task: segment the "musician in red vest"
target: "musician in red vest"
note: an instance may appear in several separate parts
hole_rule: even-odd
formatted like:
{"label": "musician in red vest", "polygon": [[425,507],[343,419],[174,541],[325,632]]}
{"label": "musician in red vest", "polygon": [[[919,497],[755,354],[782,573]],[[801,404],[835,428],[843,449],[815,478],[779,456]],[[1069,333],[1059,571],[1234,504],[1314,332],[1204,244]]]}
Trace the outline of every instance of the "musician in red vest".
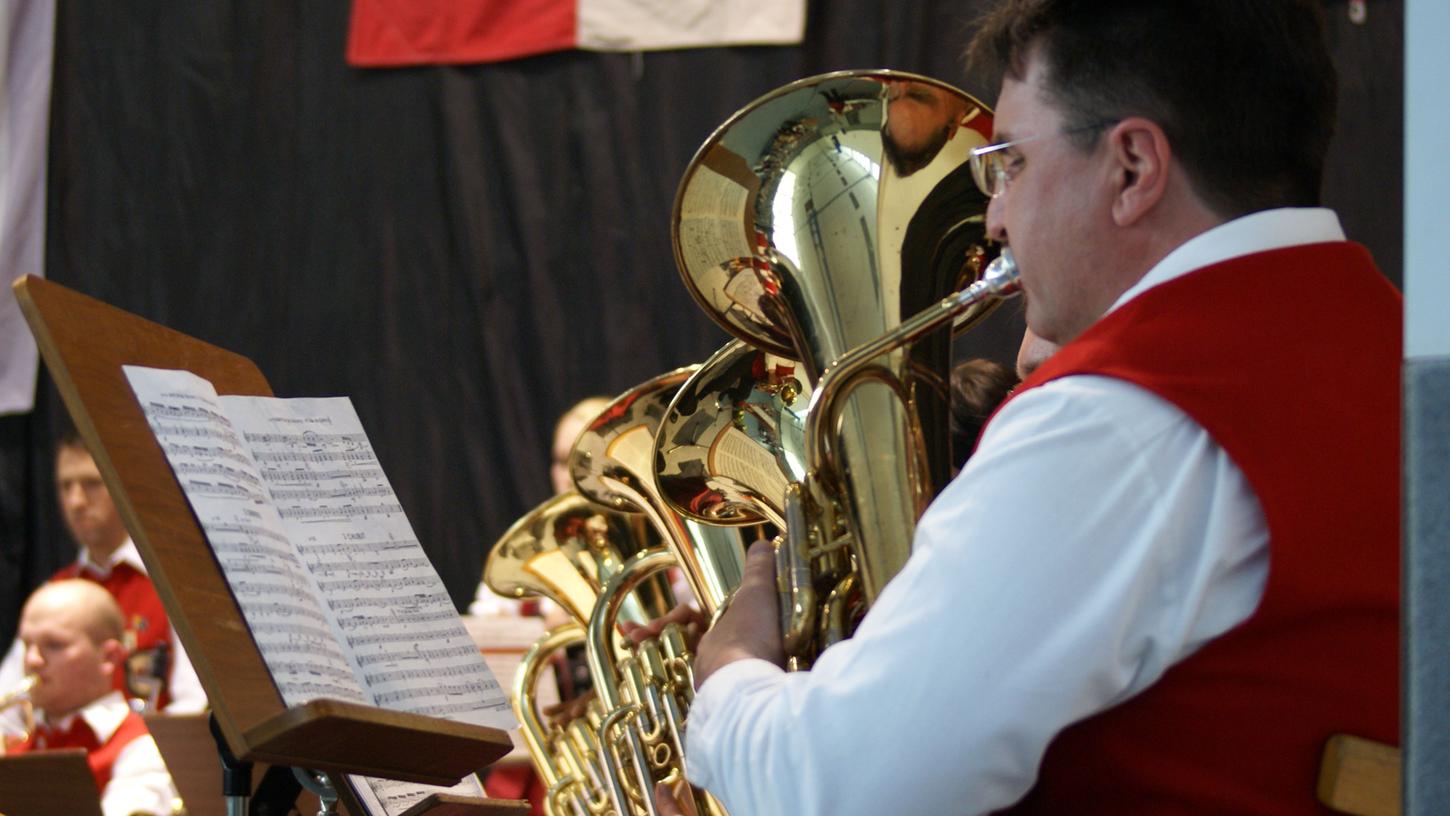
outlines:
{"label": "musician in red vest", "polygon": [[29,695],[37,714],[36,727],[25,740],[10,750],[15,753],[75,748],[85,748],[105,816],[130,816],[134,814],[170,815],[177,794],[162,758],[143,721],[112,683],[115,665],[126,658],[122,614],[114,599],[96,583],[75,578],[46,583],[30,597],[23,610],[19,632],[24,649],[24,667],[37,681]]}
{"label": "musician in red vest", "polygon": [[[105,486],[96,463],[79,436],[72,431],[61,437],[56,449],[56,492],[64,523],[79,549],[76,561],[58,571],[50,580],[81,578],[95,582],[110,592],[122,609],[124,633],[122,643],[128,658],[117,665],[113,685],[146,708],[174,713],[193,713],[205,710],[207,701],[198,679],[166,617],[165,611],[142,561]],[[17,638],[0,665],[0,688],[14,687],[23,673],[20,644]],[[0,731],[15,732],[19,724],[14,712],[7,712],[0,722]]]}
{"label": "musician in red vest", "polygon": [[1398,744],[1400,296],[1319,200],[1323,165],[1335,118],[1335,80],[1317,0],[1003,0],[981,21],[971,61],[1002,76],[993,143],[973,150],[974,175],[989,202],[988,232],[1016,255],[1032,333],[1060,347],[994,415],[969,463],[920,519],[910,560],[875,602],[854,637],[825,651],[809,672],[783,672],[771,555],[757,544],[735,602],[700,642],[686,748],[687,773],[735,813],[850,814],[1105,813],[1322,814],[1314,792],[1323,743],[1337,731]]}

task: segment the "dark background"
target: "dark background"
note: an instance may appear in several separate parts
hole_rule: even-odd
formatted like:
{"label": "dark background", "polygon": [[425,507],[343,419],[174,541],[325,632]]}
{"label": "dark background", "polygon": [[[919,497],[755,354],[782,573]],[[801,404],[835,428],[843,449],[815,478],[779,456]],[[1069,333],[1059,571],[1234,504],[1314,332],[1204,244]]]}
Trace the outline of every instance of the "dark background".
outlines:
{"label": "dark background", "polygon": [[[814,0],[801,47],[708,49],[631,55],[571,52],[488,66],[361,70],[343,64],[349,4],[343,0],[131,0],[121,3],[61,0],[58,15],[51,140],[46,274],[53,280],[255,360],[279,396],[351,395],[420,539],[460,608],[472,597],[488,547],[513,520],[546,496],[549,436],[556,416],[581,396],[620,391],[675,366],[701,361],[727,339],[690,300],[671,261],[669,214],[676,184],[696,147],[737,108],[781,84],[826,70],[879,67],[913,70],[953,82],[991,103],[993,94],[962,75],[959,56],[980,0]],[[1325,192],[1352,238],[1367,243],[1393,282],[1401,281],[1402,1],[1375,0],[1364,25],[1349,22],[1345,0],[1326,3],[1341,80],[1341,123]],[[25,594],[75,554],[55,511],[50,457],[65,412],[44,374],[34,413],[0,418],[0,637],[8,641]],[[1011,305],[957,344],[959,354],[1011,361],[1022,326]]]}

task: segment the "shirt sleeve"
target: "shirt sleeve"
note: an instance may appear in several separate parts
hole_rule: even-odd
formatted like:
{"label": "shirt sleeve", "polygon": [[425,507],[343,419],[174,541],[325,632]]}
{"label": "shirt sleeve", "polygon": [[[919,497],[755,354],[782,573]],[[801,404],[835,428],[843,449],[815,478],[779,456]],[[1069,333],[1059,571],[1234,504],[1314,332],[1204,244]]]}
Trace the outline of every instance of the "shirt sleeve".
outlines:
{"label": "shirt sleeve", "polygon": [[[16,687],[24,678],[24,664],[23,646],[20,640],[16,638],[0,662],[0,692],[8,691]],[[24,721],[19,707],[12,707],[0,712],[0,734],[17,735],[24,732]]]}
{"label": "shirt sleeve", "polygon": [[102,794],[101,804],[103,816],[129,816],[140,813],[167,816],[173,812],[172,803],[179,796],[153,738],[147,734],[134,739],[120,751],[112,769],[112,777]]}
{"label": "shirt sleeve", "polygon": [[734,816],[983,813],[1011,805],[1030,788],[1047,743],[1065,726],[1120,702],[1155,681],[1168,666],[1253,613],[1267,577],[1267,534],[1258,504],[1239,471],[1202,429],[1171,405],[1130,384],[1099,377],[1072,377],[1026,392],[1003,408],[965,469],[920,520],[909,563],[882,593],[853,638],[828,649],[809,672],[786,673],[763,661],[742,661],[718,671],[702,686],[689,714],[686,755],[689,778],[714,793]]}

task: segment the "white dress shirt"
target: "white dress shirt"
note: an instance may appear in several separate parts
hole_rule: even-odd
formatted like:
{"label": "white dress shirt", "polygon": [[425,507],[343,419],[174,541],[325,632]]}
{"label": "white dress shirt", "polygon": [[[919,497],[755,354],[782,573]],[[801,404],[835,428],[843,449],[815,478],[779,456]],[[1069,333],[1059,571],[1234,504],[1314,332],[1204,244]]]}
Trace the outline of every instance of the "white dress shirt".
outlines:
{"label": "white dress shirt", "polygon": [[[136,814],[151,814],[155,816],[168,816],[173,812],[172,803],[179,796],[153,737],[147,734],[135,738],[118,752],[112,767],[111,778],[99,795],[103,816],[132,816]],[[128,703],[120,691],[113,691],[53,724],[57,731],[67,731],[76,717],[81,717],[102,746],[109,741],[131,711]]]}
{"label": "white dress shirt", "polygon": [[[919,521],[912,557],[872,608],[853,638],[826,650],[810,672],[786,673],[762,660],[744,660],[726,666],[703,683],[689,715],[686,757],[689,778],[717,795],[734,816],[890,814],[977,814],[1009,806],[1031,788],[1047,744],[1067,725],[1125,701],[1157,680],[1170,666],[1251,615],[1262,595],[1268,572],[1268,535],[1261,508],[1240,470],[1204,430],[1174,406],[1133,384],[1101,376],[1071,376],[1026,391],[1003,408],[989,426],[977,451]],[[1208,231],[1177,248],[1113,305],[1114,310],[1143,291],[1216,261],[1277,247],[1344,239],[1335,215],[1326,209],[1291,209],[1255,213]]]}
{"label": "white dress shirt", "polygon": [[[170,642],[171,652],[168,685],[171,700],[165,709],[165,713],[178,714],[200,713],[207,709],[207,698],[193,667],[172,626]],[[78,561],[82,572],[101,578],[109,576],[113,566],[124,563],[147,575],[147,571],[134,543],[129,538],[103,563],[94,561],[83,547],[79,552]],[[15,687],[24,676],[23,647],[17,636],[0,663],[0,691]],[[0,713],[0,733],[17,733],[23,730],[23,724],[18,711],[12,710]]]}

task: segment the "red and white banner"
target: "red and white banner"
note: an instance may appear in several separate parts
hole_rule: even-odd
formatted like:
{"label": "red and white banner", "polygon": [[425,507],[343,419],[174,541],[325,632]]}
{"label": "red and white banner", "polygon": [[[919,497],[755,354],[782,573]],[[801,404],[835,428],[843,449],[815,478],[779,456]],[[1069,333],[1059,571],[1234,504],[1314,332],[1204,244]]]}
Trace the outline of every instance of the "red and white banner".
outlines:
{"label": "red and white banner", "polygon": [[570,49],[625,52],[730,45],[779,45],[799,43],[804,33],[807,0],[353,0],[346,61],[353,66],[366,67],[493,62]]}
{"label": "red and white banner", "polygon": [[38,354],[10,286],[12,281],[26,274],[43,275],[44,265],[47,145],[56,0],[8,0],[0,3],[0,285],[0,414],[29,412],[34,404]]}

